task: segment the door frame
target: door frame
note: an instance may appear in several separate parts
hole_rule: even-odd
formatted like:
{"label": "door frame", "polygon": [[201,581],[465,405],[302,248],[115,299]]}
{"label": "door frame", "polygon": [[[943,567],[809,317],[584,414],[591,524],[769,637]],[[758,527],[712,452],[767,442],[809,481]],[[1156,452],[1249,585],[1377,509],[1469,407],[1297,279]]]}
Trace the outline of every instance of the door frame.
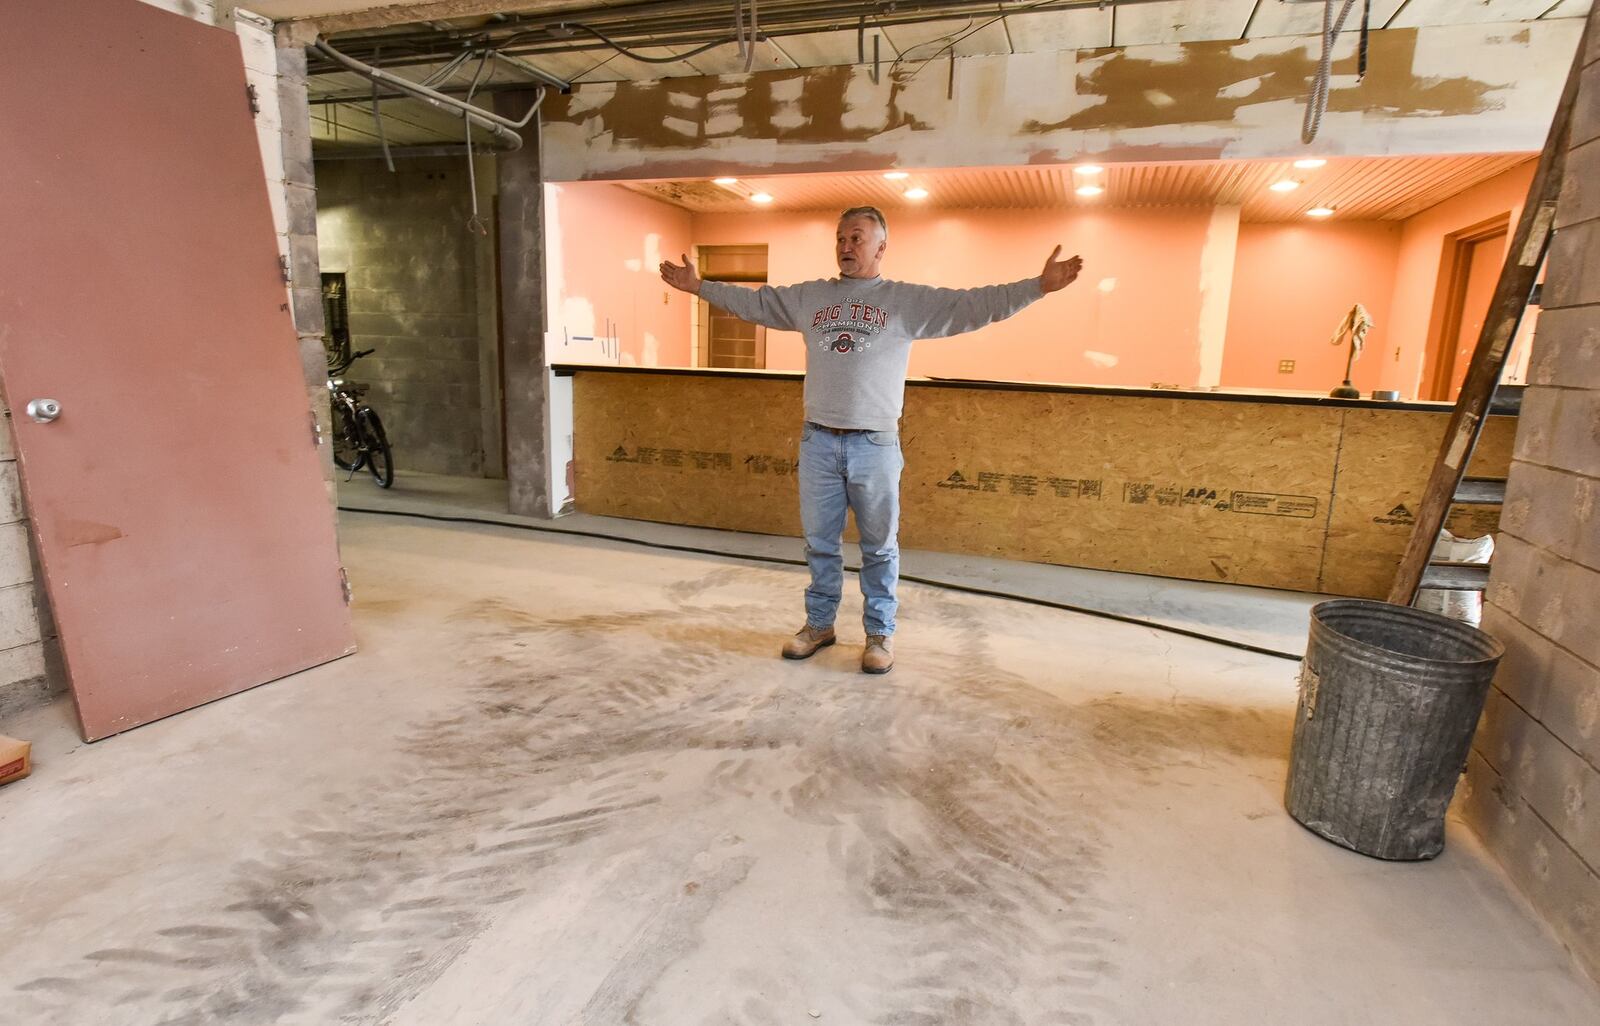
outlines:
{"label": "door frame", "polygon": [[1510,213],[1506,212],[1446,235],[1443,241],[1439,275],[1424,364],[1424,376],[1419,393],[1422,398],[1437,401],[1449,401],[1450,384],[1454,369],[1456,352],[1455,340],[1460,333],[1471,266],[1473,246],[1497,237],[1509,235]]}

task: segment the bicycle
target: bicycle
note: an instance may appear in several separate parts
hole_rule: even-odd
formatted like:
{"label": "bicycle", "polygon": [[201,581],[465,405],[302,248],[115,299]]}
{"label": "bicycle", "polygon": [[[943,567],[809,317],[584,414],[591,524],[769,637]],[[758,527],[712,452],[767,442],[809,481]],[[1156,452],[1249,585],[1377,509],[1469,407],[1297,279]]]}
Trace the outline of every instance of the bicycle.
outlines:
{"label": "bicycle", "polygon": [[332,457],[335,464],[352,476],[364,467],[368,469],[379,486],[388,489],[394,481],[394,468],[391,448],[380,417],[363,399],[369,386],[347,382],[340,377],[357,360],[375,351],[369,348],[330,363],[328,384],[333,410],[333,442]]}

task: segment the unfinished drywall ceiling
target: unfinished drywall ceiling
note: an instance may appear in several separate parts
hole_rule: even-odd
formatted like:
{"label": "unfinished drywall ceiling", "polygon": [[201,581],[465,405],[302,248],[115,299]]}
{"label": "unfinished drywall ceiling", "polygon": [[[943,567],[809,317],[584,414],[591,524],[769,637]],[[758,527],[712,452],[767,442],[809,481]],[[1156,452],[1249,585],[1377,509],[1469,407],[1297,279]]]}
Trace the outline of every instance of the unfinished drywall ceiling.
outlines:
{"label": "unfinished drywall ceiling", "polygon": [[[1207,42],[1236,42],[1298,36],[1318,47],[1322,5],[1274,0],[1061,0],[1050,5],[929,0],[891,4],[861,2],[761,4],[759,39],[748,62],[734,39],[732,2],[581,2],[512,3],[465,0],[425,3],[376,3],[357,0],[280,0],[252,6],[284,21],[285,33],[304,44],[320,34],[355,55],[420,79],[435,73],[454,56],[491,47],[521,59],[525,70],[492,63],[484,68],[480,88],[494,90],[532,81],[529,67],[570,82],[641,81],[849,65],[872,68],[875,83],[887,74],[941,79],[952,93],[961,59]],[[1496,27],[1514,37],[1525,22],[1568,22],[1586,12],[1592,0],[1505,0],[1493,3],[1433,3],[1375,0],[1370,23],[1377,29],[1473,25]],[[314,60],[314,105],[320,145],[365,145],[376,140],[369,82]],[[1103,93],[1154,107],[1143,116],[1168,124],[1161,95],[1176,96],[1170,84],[1146,83],[1145,78],[1189,74],[1183,62],[1163,61],[1155,68],[1110,58]],[[398,145],[451,141],[458,133],[451,119],[414,101],[393,98],[382,105],[386,137]],[[1253,86],[1245,74],[1217,84],[1185,80],[1180,91],[1197,92],[1245,107],[1303,92],[1307,68],[1300,64]],[[444,86],[464,92],[473,69],[469,65]],[[591,29],[628,48],[626,55],[590,33]],[[1342,45],[1352,52],[1356,37],[1353,24]]]}
{"label": "unfinished drywall ceiling", "polygon": [[[1003,3],[962,0],[903,0],[897,3],[853,2],[769,3],[757,6],[762,34],[801,66],[862,61],[857,28],[884,35],[890,56],[937,39],[941,49],[947,41],[957,56],[1314,34],[1321,31],[1322,4],[1279,0],[1058,0],[1047,5],[1019,0]],[[652,35],[643,31],[628,32],[628,22],[669,6],[657,3],[608,0],[411,0],[264,0],[244,6],[272,18],[302,20],[324,34],[349,34],[402,27],[430,27],[438,33],[499,26],[538,28],[560,22],[593,24],[635,46],[650,46]],[[1587,13],[1592,0],[1495,0],[1489,3],[1454,0],[1373,0],[1369,23],[1376,29],[1577,18]],[[670,4],[678,16],[703,11],[726,15],[728,35],[733,31],[733,2]],[[702,73],[721,73],[708,66],[724,59],[720,48],[688,59]],[[680,54],[698,45],[660,37],[653,40]]]}
{"label": "unfinished drywall ceiling", "polygon": [[[1301,37],[960,59],[948,72],[874,74],[867,66],[777,71],[749,77],[585,85],[545,103],[546,177],[551,180],[694,177],[757,171],[881,170],[886,167],[955,167],[1066,163],[1086,157],[1123,161],[1303,156],[1300,134],[1306,77],[1319,52],[1317,39]],[[1515,30],[1471,25],[1374,33],[1369,74],[1357,84],[1354,45],[1334,65],[1333,87],[1319,149],[1324,154],[1436,154],[1539,149],[1581,22],[1525,23]]]}

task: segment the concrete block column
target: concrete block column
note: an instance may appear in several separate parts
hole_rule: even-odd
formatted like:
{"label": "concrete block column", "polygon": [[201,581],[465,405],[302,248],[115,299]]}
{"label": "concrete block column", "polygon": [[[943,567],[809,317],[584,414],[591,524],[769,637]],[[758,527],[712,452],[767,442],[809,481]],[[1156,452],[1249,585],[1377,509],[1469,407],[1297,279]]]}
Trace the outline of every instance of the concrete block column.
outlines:
{"label": "concrete block column", "polygon": [[[506,418],[505,449],[511,513],[549,518],[555,515],[549,482],[550,445],[544,249],[544,192],[538,119],[520,132],[525,142],[520,150],[498,155],[500,276]],[[497,95],[497,110],[504,115],[520,116],[534,99],[532,93],[504,92]]]}
{"label": "concrete block column", "polygon": [[[305,48],[290,36],[278,35],[278,105],[282,128],[282,186],[286,220],[291,306],[310,409],[322,428],[324,439],[332,439],[331,410],[326,391],[327,369],[323,337],[325,333],[317,236],[317,203],[307,86]],[[322,466],[331,503],[337,504],[330,444],[323,445]]]}

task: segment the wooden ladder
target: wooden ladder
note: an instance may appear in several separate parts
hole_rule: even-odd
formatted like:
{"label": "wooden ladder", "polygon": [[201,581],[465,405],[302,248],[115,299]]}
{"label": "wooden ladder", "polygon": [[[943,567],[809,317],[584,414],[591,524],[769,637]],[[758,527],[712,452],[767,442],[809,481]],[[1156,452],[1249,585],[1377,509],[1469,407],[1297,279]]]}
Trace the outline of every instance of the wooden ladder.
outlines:
{"label": "wooden ladder", "polygon": [[1588,18],[1524,206],[1460,392],[1416,515],[1414,527],[1387,601],[1410,606],[1420,589],[1481,590],[1488,586],[1488,565],[1432,561],[1432,551],[1453,503],[1497,504],[1505,501],[1504,479],[1469,478],[1464,475],[1488,414],[1511,411],[1511,403],[1491,408],[1512,344],[1534,289],[1551,240],[1569,144],[1571,117],[1589,38],[1600,22],[1599,8]]}

